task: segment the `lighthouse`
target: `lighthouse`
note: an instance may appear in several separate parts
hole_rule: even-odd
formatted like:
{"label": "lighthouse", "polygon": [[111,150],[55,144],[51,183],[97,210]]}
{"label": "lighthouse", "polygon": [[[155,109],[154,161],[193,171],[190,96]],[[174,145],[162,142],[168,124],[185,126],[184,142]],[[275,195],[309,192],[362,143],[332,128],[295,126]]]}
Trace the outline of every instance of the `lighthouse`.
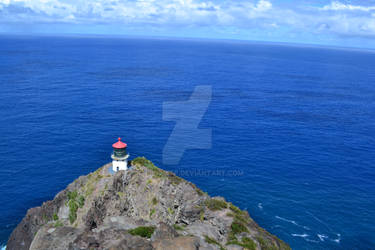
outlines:
{"label": "lighthouse", "polygon": [[119,139],[118,137],[118,141],[112,145],[113,149],[113,153],[111,156],[112,160],[112,167],[114,172],[116,172],[120,170],[127,170],[127,166],[128,160],[129,155],[126,150],[127,144],[122,142],[120,137]]}

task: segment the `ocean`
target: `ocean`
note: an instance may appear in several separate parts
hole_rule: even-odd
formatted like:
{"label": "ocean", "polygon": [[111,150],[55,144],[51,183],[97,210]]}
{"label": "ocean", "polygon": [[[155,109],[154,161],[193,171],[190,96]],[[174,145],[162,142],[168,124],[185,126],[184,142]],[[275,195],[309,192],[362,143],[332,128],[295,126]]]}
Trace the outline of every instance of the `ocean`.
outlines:
{"label": "ocean", "polygon": [[[0,36],[0,246],[6,244],[7,238],[29,209],[51,199],[77,177],[95,170],[110,161],[111,146],[120,135],[127,144],[131,158],[145,156],[163,169],[176,172],[210,194],[222,196],[248,212],[258,224],[288,243],[295,249],[375,249],[375,51],[248,42],[191,40],[81,37]],[[212,95],[208,107],[199,121],[199,129],[210,129],[212,138],[210,144],[204,148],[188,148],[176,165],[163,164],[163,150],[175,126],[175,122],[163,119],[163,103],[188,101],[195,88],[202,85],[211,87]],[[193,136],[187,139],[193,146],[198,138]]]}

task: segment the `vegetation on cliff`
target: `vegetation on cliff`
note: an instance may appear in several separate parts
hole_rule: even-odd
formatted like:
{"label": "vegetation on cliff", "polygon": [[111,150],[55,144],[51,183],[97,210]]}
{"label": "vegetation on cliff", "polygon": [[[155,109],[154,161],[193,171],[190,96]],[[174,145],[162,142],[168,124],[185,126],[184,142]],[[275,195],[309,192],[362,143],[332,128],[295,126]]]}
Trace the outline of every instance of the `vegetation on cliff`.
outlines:
{"label": "vegetation on cliff", "polygon": [[8,249],[111,249],[177,249],[182,247],[188,249],[289,249],[288,245],[258,226],[250,217],[247,212],[242,210],[220,197],[211,197],[191,183],[170,172],[165,171],[157,167],[150,161],[143,157],[132,160],[132,168],[125,172],[120,171],[115,174],[109,174],[110,163],[86,176],[82,176],[68,186],[66,190],[61,191],[53,200],[45,203],[40,207],[30,209],[24,219],[11,235],[8,244]]}

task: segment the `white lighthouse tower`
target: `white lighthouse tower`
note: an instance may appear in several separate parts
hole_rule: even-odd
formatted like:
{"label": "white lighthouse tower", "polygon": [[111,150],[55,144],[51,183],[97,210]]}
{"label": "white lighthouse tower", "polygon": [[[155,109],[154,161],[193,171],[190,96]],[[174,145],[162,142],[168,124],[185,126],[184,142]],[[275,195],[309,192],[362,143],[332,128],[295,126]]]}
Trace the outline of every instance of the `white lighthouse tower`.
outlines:
{"label": "white lighthouse tower", "polygon": [[113,149],[113,153],[111,156],[112,160],[112,167],[114,172],[116,172],[120,170],[127,170],[128,159],[129,155],[126,151],[127,144],[122,142],[120,137],[119,139],[118,137],[118,142],[114,143],[112,146],[114,150]]}

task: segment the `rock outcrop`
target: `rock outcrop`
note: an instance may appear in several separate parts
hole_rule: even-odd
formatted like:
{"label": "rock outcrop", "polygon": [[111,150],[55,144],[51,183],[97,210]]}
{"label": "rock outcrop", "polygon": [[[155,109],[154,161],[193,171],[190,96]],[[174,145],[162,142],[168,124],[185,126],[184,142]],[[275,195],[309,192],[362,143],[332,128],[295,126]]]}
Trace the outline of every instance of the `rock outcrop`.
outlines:
{"label": "rock outcrop", "polygon": [[121,171],[114,174],[109,173],[110,164],[105,165],[89,175],[80,177],[72,183],[64,190],[57,194],[54,200],[45,202],[41,207],[31,208],[9,238],[7,249],[13,250],[38,249],[173,249],[289,249],[288,245],[273,235],[261,228],[249,217],[248,213],[227,202],[221,197],[210,197],[199,189],[193,184],[169,172],[163,171],[144,158],[138,158],[132,161],[132,168],[125,172]]}

